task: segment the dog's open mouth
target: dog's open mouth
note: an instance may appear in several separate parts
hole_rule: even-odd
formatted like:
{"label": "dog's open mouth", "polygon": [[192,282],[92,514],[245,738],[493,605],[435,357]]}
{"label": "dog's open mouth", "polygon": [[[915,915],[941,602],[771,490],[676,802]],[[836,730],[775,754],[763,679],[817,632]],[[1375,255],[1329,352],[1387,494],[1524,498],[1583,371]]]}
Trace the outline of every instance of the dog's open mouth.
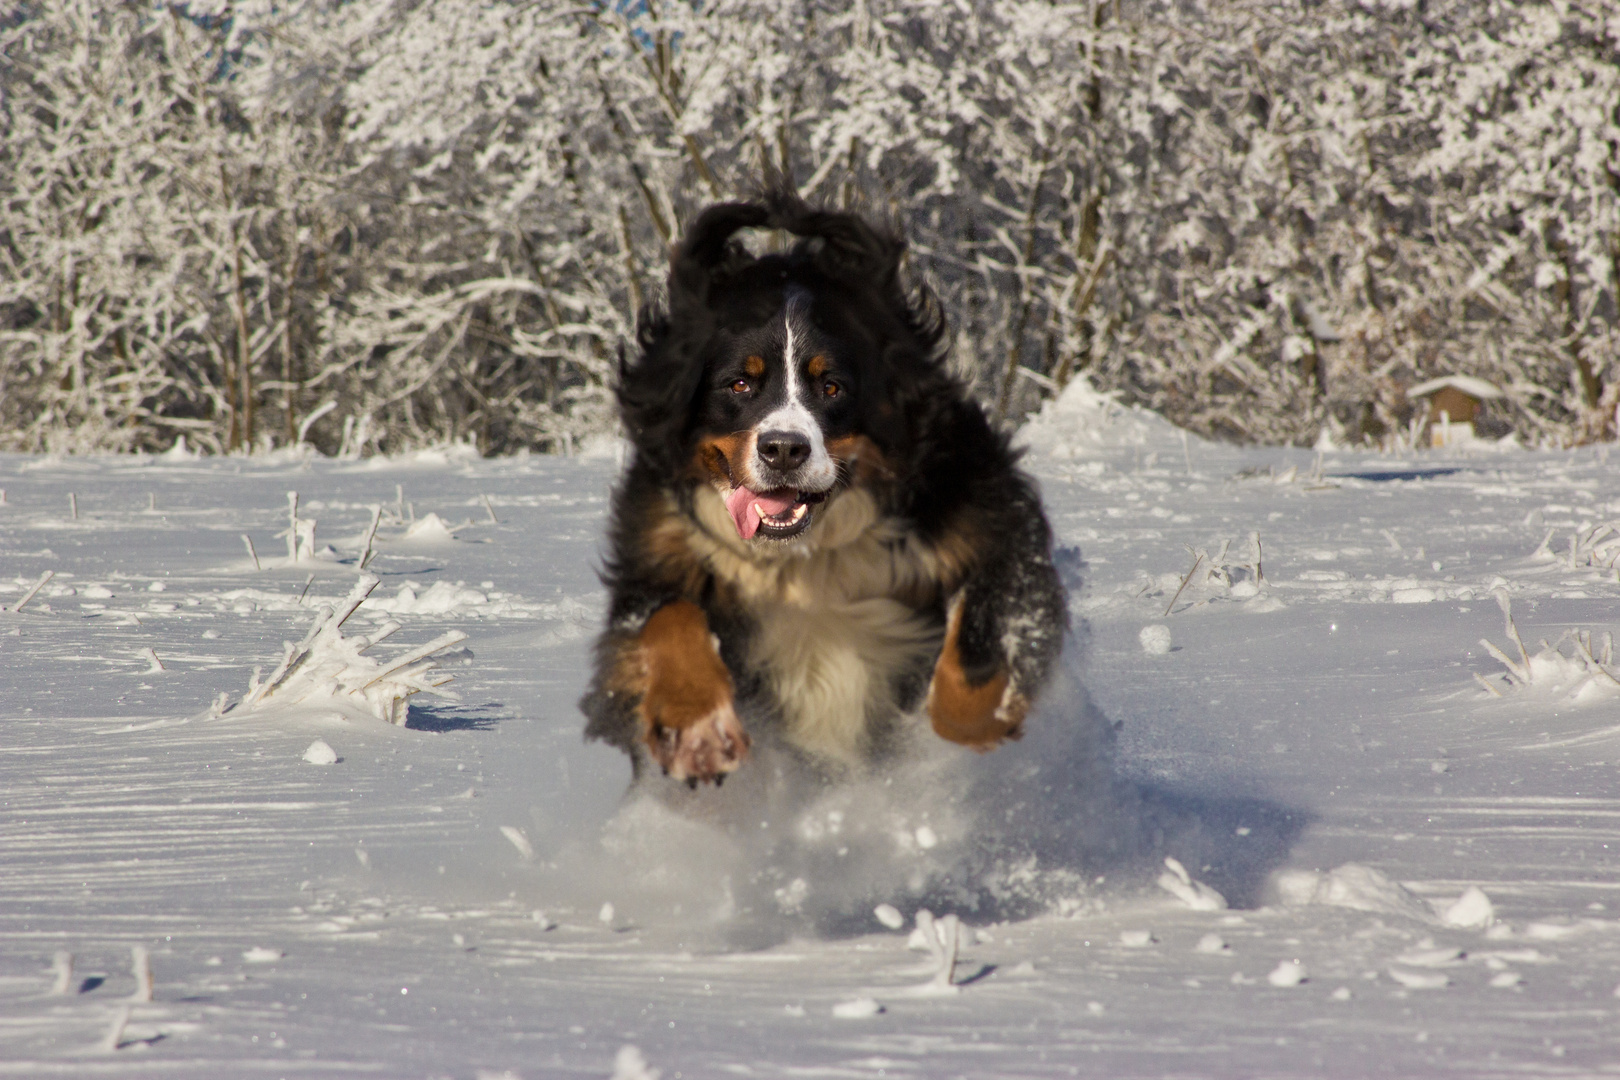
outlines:
{"label": "dog's open mouth", "polygon": [[813,507],[826,499],[826,492],[805,492],[790,488],[757,493],[745,487],[736,487],[726,498],[726,505],[740,536],[746,540],[758,535],[772,539],[788,539],[808,528],[813,516]]}

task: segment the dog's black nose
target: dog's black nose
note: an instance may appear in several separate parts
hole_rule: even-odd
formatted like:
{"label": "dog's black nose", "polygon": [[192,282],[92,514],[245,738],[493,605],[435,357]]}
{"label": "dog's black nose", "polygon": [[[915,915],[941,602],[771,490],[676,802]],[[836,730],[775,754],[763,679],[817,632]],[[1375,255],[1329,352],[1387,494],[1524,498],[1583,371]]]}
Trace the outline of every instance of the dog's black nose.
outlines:
{"label": "dog's black nose", "polygon": [[811,446],[808,438],[799,433],[782,431],[763,432],[758,438],[757,451],[760,458],[769,468],[782,472],[790,471],[804,464],[810,456]]}

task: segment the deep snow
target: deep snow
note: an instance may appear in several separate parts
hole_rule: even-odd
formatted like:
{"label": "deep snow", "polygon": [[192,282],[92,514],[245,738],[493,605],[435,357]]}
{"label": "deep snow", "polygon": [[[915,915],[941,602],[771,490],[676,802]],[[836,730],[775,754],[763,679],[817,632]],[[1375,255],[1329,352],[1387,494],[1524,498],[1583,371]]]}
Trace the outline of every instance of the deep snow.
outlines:
{"label": "deep snow", "polygon": [[[618,752],[581,743],[576,700],[604,595],[592,572],[615,457],[480,460],[452,451],[385,460],[0,457],[0,603],[12,608],[47,569],[56,574],[23,609],[0,617],[0,1075],[544,1077],[677,1076],[1588,1076],[1620,1067],[1620,783],[1620,687],[1597,666],[1615,609],[1620,489],[1604,448],[1550,454],[1479,446],[1402,458],[1213,446],[1076,389],[1025,430],[1073,589],[1074,638],[1062,679],[1025,741],[984,758],[926,742],[903,770],[831,792],[812,789],[785,762],[754,761],[722,790],[621,805],[629,772]],[[416,696],[404,729],[314,696],[282,708],[208,715],[221,691],[234,703],[353,585],[376,506],[375,590],[343,632],[402,628],[374,651],[383,660],[460,629],[439,660],[458,702]],[[913,929],[920,906],[965,924],[951,991]],[[282,531],[292,489],[315,542],[289,566]],[[140,998],[134,947],[148,951],[153,1000]],[[1530,664],[1509,638],[1494,590],[1507,598]],[[1591,663],[1561,634],[1593,630]],[[1482,637],[1522,668],[1514,681]]]}

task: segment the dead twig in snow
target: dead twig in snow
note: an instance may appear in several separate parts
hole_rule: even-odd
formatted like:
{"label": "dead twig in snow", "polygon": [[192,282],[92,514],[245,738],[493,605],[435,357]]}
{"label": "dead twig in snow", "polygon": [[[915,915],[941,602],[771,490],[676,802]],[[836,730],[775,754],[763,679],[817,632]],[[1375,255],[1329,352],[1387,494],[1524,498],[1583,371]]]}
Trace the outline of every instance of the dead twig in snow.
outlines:
{"label": "dead twig in snow", "polygon": [[131,1014],[131,1006],[126,1004],[119,1007],[114,1013],[112,1021],[102,1043],[102,1049],[110,1052],[119,1050],[123,1043],[123,1035]]}
{"label": "dead twig in snow", "polygon": [[382,512],[382,504],[378,504],[373,507],[373,513],[363,543],[363,550],[357,568],[364,571],[374,555],[373,542],[380,523]]}
{"label": "dead twig in snow", "polygon": [[1620,687],[1620,679],[1610,672],[1606,666],[1595,657],[1591,648],[1590,631],[1586,632],[1585,639],[1578,630],[1572,635],[1577,651],[1589,668],[1593,670],[1596,675],[1615,687]]}
{"label": "dead twig in snow", "polygon": [[64,950],[54,953],[52,971],[55,977],[50,994],[59,996],[68,994],[72,986],[74,971],[74,958],[72,953]]}
{"label": "dead twig in snow", "polygon": [[1551,557],[1552,553],[1550,547],[1550,543],[1556,532],[1556,529],[1548,528],[1542,541],[1529,557],[1535,559],[1545,555]]}
{"label": "dead twig in snow", "polygon": [[948,915],[936,920],[930,911],[921,908],[916,914],[916,925],[926,947],[937,966],[931,985],[939,988],[954,987],[954,972],[960,946],[960,921],[956,915]]}
{"label": "dead twig in snow", "polygon": [[1530,681],[1530,667],[1528,654],[1512,617],[1510,598],[1505,590],[1499,588],[1492,591],[1504,616],[1505,624],[1505,633],[1518,649],[1526,684]]}
{"label": "dead twig in snow", "polygon": [[33,598],[54,576],[54,571],[46,570],[36,582],[10,610],[14,613],[20,612],[23,607],[30,602]]}
{"label": "dead twig in snow", "polygon": [[134,945],[132,949],[132,970],[136,983],[136,988],[131,997],[131,1002],[148,1003],[153,1000],[154,981],[151,966],[149,950],[144,945]]}
{"label": "dead twig in snow", "polygon": [[1180,585],[1172,597],[1163,614],[1166,618],[1171,614],[1176,602],[1204,560],[1204,553],[1198,551],[1192,566],[1182,580]]}

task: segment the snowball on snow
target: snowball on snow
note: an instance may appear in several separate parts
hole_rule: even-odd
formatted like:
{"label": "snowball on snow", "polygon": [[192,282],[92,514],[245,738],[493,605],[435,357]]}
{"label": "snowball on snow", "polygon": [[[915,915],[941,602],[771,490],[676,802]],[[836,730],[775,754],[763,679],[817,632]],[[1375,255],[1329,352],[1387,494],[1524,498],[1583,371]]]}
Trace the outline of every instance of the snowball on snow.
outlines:
{"label": "snowball on snow", "polygon": [[1170,629],[1166,626],[1161,624],[1155,624],[1144,627],[1140,632],[1139,641],[1144,651],[1150,655],[1164,655],[1169,652],[1172,644],[1172,637]]}
{"label": "snowball on snow", "polygon": [[869,996],[848,1001],[842,1002],[833,1005],[832,1014],[835,1018],[856,1019],[871,1017],[884,1011],[883,1006]]}
{"label": "snowball on snow", "polygon": [[329,765],[337,762],[338,757],[332,747],[323,740],[317,739],[307,748],[302,757],[302,761],[316,765]]}
{"label": "snowball on snow", "polygon": [[1487,928],[1495,921],[1493,905],[1486,893],[1476,886],[1470,886],[1456,901],[1444,910],[1441,917],[1446,925],[1462,928]]}
{"label": "snowball on snow", "polygon": [[1279,963],[1276,968],[1267,975],[1267,980],[1273,987],[1293,987],[1305,982],[1307,977],[1305,967],[1297,961],[1291,960],[1284,960]]}
{"label": "snowball on snow", "polygon": [[662,1071],[649,1067],[641,1051],[633,1045],[624,1045],[617,1053],[612,1074],[609,1080],[659,1080]]}

